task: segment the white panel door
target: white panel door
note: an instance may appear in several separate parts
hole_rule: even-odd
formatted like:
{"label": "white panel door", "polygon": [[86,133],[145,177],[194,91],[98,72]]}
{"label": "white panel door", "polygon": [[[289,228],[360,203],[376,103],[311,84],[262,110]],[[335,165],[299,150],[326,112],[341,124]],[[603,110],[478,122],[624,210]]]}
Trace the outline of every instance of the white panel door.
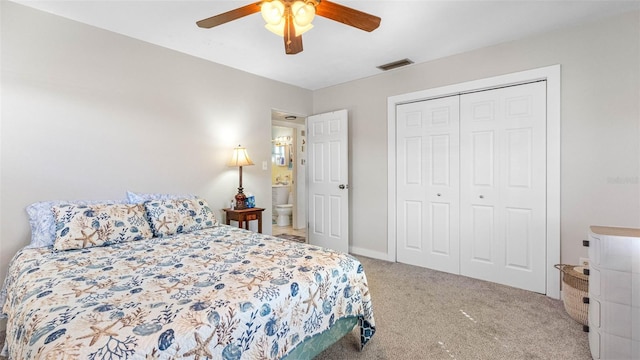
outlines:
{"label": "white panel door", "polygon": [[347,109],[334,112],[310,116],[307,120],[307,132],[308,154],[307,163],[309,173],[308,200],[309,208],[308,217],[309,225],[308,234],[310,243],[348,253],[349,248],[348,207],[348,119]]}
{"label": "white panel door", "polygon": [[396,179],[397,189],[397,235],[397,261],[453,273],[459,273],[459,154],[459,96],[443,98],[401,105],[397,107],[397,163]]}
{"label": "white panel door", "polygon": [[460,229],[460,268],[463,275],[538,292],[545,293],[546,266],[546,81],[460,95]]}

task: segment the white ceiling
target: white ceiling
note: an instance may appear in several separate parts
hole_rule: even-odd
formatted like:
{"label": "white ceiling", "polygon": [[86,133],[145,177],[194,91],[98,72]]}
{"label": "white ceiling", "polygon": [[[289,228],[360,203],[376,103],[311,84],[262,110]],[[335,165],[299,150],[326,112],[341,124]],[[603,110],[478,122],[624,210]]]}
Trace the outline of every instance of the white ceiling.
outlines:
{"label": "white ceiling", "polygon": [[296,55],[284,55],[283,39],[264,29],[264,23],[259,13],[210,29],[201,29],[196,26],[196,21],[248,4],[252,0],[219,1],[215,0],[187,1],[144,0],[43,1],[13,0],[19,3],[58,15],[268,78],[308,89],[314,90],[382,73],[376,66],[406,58],[419,63],[500,43],[628,11],[640,9],[640,1],[585,0],[581,1],[529,1],[513,0],[491,1],[476,0],[466,1],[389,1],[375,0],[363,1],[333,0],[338,3],[381,17],[382,21],[379,28],[369,33],[320,17],[315,17],[313,29],[303,35],[304,52]]}

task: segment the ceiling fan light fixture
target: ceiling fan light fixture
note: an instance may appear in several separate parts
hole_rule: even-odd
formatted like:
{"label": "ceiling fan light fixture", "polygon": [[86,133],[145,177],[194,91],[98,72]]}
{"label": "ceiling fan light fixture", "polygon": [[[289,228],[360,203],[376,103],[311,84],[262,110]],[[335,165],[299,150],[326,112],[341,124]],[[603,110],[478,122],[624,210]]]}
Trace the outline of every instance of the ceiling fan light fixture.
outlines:
{"label": "ceiling fan light fixture", "polygon": [[[285,26],[284,21],[281,23],[276,25],[266,24],[265,23],[265,28],[271,32],[281,37],[284,37],[284,30]],[[294,26],[295,36],[299,36],[303,34],[314,27],[312,24],[306,25],[308,26],[303,27],[297,26],[294,22]]]}
{"label": "ceiling fan light fixture", "polygon": [[276,0],[272,1],[266,1],[262,3],[261,8],[261,14],[266,23],[275,26],[281,25],[283,22],[285,11],[285,5],[281,1]]}
{"label": "ceiling fan light fixture", "polygon": [[[311,23],[315,16],[315,3],[302,1],[298,0],[290,4],[280,0],[273,0],[271,1],[266,1],[261,4],[261,14],[266,23],[265,28],[278,36],[284,37],[285,25],[285,16],[293,16],[293,23],[296,37],[301,35],[314,27]],[[289,8],[291,15],[287,15],[287,8]]]}
{"label": "ceiling fan light fixture", "polygon": [[299,0],[294,2],[291,6],[295,24],[296,25],[302,28],[306,27],[311,24],[315,16],[315,6],[311,3],[307,3]]}
{"label": "ceiling fan light fixture", "polygon": [[271,32],[281,37],[285,36],[284,35],[284,21],[279,24],[275,25],[269,24],[270,23],[265,24],[265,28]]}

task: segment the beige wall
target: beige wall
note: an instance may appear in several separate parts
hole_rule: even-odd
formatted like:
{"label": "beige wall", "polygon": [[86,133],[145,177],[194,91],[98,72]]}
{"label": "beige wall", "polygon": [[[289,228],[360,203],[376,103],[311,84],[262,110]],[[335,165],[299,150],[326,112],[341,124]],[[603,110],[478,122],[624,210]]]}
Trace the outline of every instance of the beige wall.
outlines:
{"label": "beige wall", "polygon": [[590,224],[640,227],[640,109],[640,12],[634,12],[590,24],[554,32],[413,66],[361,80],[315,91],[313,101],[314,114],[347,107],[350,112],[350,122],[351,246],[379,255],[387,253],[387,97],[556,64],[562,65],[561,120],[562,125],[561,192],[561,260],[567,263],[577,263],[578,257],[587,255],[581,244]]}
{"label": "beige wall", "polygon": [[[4,279],[8,263],[17,250],[29,242],[30,233],[25,207],[35,201],[61,199],[123,199],[127,190],[146,192],[193,193],[206,198],[214,209],[227,207],[238,187],[238,169],[225,167],[234,146],[240,143],[246,147],[256,166],[244,167],[243,185],[246,191],[255,194],[258,206],[266,207],[265,218],[271,219],[271,172],[262,168],[262,161],[271,162],[271,109],[276,108],[302,114],[311,113],[311,91],[269,80],[9,2],[1,1],[2,76],[0,210],[0,278]],[[264,230],[270,234],[271,222],[265,221]]]}

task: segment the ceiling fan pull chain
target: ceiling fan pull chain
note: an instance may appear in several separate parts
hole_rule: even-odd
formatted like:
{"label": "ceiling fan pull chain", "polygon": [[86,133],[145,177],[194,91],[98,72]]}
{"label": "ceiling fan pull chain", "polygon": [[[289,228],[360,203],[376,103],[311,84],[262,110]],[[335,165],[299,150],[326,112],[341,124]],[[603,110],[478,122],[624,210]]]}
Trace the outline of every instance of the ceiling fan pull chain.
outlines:
{"label": "ceiling fan pull chain", "polygon": [[289,3],[286,3],[285,12],[285,30],[287,34],[287,44],[288,46],[292,43],[291,42],[290,38],[295,37],[295,32],[292,36],[293,24],[292,11]]}

